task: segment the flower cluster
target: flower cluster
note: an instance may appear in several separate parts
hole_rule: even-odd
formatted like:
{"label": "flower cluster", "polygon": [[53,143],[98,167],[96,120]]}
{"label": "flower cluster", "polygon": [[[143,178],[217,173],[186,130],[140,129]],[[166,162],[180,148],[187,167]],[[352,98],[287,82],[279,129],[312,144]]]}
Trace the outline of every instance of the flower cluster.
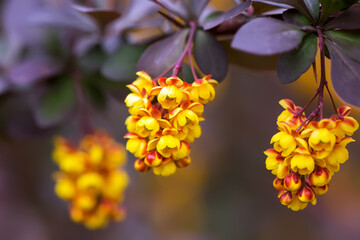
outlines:
{"label": "flower cluster", "polygon": [[355,141],[350,137],[358,129],[359,125],[357,121],[353,118],[348,116],[352,108],[345,106],[338,108],[337,113],[329,118],[325,118],[318,121],[313,121],[307,122],[301,107],[295,106],[291,100],[286,99],[280,101],[280,105],[285,109],[280,115],[277,120],[279,132],[274,135],[271,140],[273,147],[265,151],[266,158],[266,168],[276,175],[273,185],[279,192],[278,196],[281,203],[296,211],[304,209],[309,203],[316,204],[316,195],[322,195],[328,191],[330,181],[335,172],[338,172],[342,163],[346,162],[349,156],[346,146],[349,143]]}
{"label": "flower cluster", "polygon": [[67,140],[61,137],[56,138],[55,143],[55,148],[53,154],[53,158],[61,170],[55,173],[54,177],[56,181],[55,192],[60,198],[70,202],[70,215],[73,221],[83,223],[87,228],[92,229],[100,228],[106,226],[109,220],[121,221],[125,216],[125,210],[117,204],[123,202],[123,193],[128,184],[128,176],[125,171],[119,168],[126,162],[126,153],[124,147],[116,142],[105,133],[99,131],[91,135],[88,135],[83,138],[78,146],[74,146]]}
{"label": "flower cluster", "polygon": [[133,83],[127,86],[132,92],[127,96],[125,100],[126,105],[129,109],[130,116],[126,120],[125,124],[129,133],[124,136],[128,139],[126,149],[133,154],[137,159],[134,165],[138,171],[145,172],[152,168],[155,175],[167,176],[175,173],[177,168],[185,167],[189,165],[191,160],[189,155],[191,150],[189,144],[201,135],[201,129],[199,122],[205,119],[202,116],[205,104],[214,99],[215,95],[214,86],[218,83],[214,80],[210,79],[210,75],[196,81],[190,85],[177,77],[163,78],[159,78],[156,84],[147,73],[141,71],[137,73],[138,77]]}

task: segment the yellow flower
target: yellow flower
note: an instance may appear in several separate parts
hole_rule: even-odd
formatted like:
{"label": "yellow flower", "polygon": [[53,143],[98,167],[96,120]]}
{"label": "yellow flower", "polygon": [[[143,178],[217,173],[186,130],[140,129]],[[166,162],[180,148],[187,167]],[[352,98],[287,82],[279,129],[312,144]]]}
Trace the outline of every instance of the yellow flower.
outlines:
{"label": "yellow flower", "polygon": [[287,99],[283,99],[279,101],[279,103],[285,110],[279,115],[277,119],[277,123],[278,125],[281,123],[286,124],[288,125],[290,129],[295,130],[305,121],[305,114],[303,113],[298,116],[302,109],[301,107],[295,105],[291,100]]}
{"label": "yellow flower", "polygon": [[125,135],[124,138],[128,138],[128,140],[126,146],[126,150],[134,154],[135,157],[140,158],[144,158],[147,153],[146,149],[147,147],[147,143],[146,139],[142,138],[137,135],[132,133],[129,133]]}
{"label": "yellow flower", "polygon": [[269,149],[264,152],[267,157],[265,162],[266,166],[266,168],[272,172],[272,174],[276,175],[278,178],[282,179],[289,174],[289,168],[288,161],[283,161],[285,160],[284,157],[282,157],[280,153],[279,153],[274,149],[270,148],[272,149]]}
{"label": "yellow flower", "polygon": [[176,129],[180,129],[179,130],[185,127],[191,128],[199,124],[199,120],[197,114],[190,110],[185,110],[180,107],[174,109],[169,113],[169,117],[170,121]]}
{"label": "yellow flower", "polygon": [[172,153],[172,159],[174,160],[178,160],[182,159],[186,157],[190,154],[191,149],[189,144],[183,141],[181,141],[180,144],[180,146],[178,150],[173,152]]}
{"label": "yellow flower", "polygon": [[174,174],[176,171],[177,167],[175,163],[172,159],[165,159],[159,167],[154,167],[153,170],[154,174],[157,175],[164,176],[168,176]]}
{"label": "yellow flower", "polygon": [[136,86],[142,93],[145,88],[146,93],[149,94],[150,94],[151,89],[156,86],[156,84],[146,72],[142,71],[139,71],[135,74],[139,76],[138,77],[132,84]]}
{"label": "yellow flower", "polygon": [[274,143],[274,149],[278,152],[280,152],[283,157],[289,156],[295,149],[297,145],[294,136],[286,132],[277,132],[272,138],[270,144]]}
{"label": "yellow flower", "polygon": [[313,158],[311,157],[310,153],[307,149],[303,148],[297,148],[294,152],[294,156],[292,157],[290,162],[291,168],[294,172],[297,172],[302,175],[310,174],[314,169],[315,167],[315,162]]}
{"label": "yellow flower", "polygon": [[212,101],[215,97],[215,91],[214,87],[219,83],[211,78],[211,75],[208,75],[201,79],[198,79],[189,86],[187,90],[188,91],[190,96],[190,100],[204,104],[206,104],[210,101]]}
{"label": "yellow flower", "polygon": [[157,95],[157,99],[158,101],[164,109],[172,109],[178,106],[179,106],[180,102],[185,98],[184,96],[185,92],[180,89],[184,84],[182,80],[179,78],[175,77],[171,77],[169,78],[161,78],[158,80],[159,86],[153,88],[150,93],[152,95]]}
{"label": "yellow flower", "polygon": [[156,146],[157,151],[163,156],[163,157],[168,158],[180,148],[180,140],[173,135],[176,135],[177,134],[177,130],[175,129],[165,129],[163,130],[163,134],[160,138]]}
{"label": "yellow flower", "polygon": [[150,135],[154,136],[160,128],[160,126],[156,119],[152,117],[147,116],[143,116],[136,124],[136,132],[139,136],[143,137],[147,137]]}

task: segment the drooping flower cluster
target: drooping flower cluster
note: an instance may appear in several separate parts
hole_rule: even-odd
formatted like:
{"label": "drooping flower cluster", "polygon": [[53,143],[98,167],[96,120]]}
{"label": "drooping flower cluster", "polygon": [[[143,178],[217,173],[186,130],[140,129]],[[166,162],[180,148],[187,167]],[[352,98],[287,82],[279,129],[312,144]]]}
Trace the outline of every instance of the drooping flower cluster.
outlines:
{"label": "drooping flower cluster", "polygon": [[128,132],[124,137],[128,139],[126,149],[133,154],[137,159],[134,165],[138,171],[145,172],[152,168],[155,175],[167,176],[175,173],[177,168],[185,167],[189,165],[191,160],[190,155],[190,144],[201,135],[201,129],[199,122],[205,119],[202,116],[204,109],[204,105],[213,100],[215,96],[215,91],[214,86],[218,83],[214,80],[210,79],[210,75],[200,79],[191,84],[184,82],[179,77],[159,78],[156,84],[147,73],[141,71],[137,73],[138,77],[133,83],[127,86],[132,92],[127,96],[125,100],[126,105],[129,109],[130,115],[125,122]]}
{"label": "drooping flower cluster", "polygon": [[79,146],[75,146],[67,140],[61,137],[55,138],[55,148],[53,154],[53,158],[61,170],[56,172],[54,176],[56,181],[55,192],[60,198],[70,202],[70,216],[73,221],[83,223],[88,229],[96,229],[106,226],[109,220],[122,221],[125,216],[125,210],[118,205],[124,198],[123,193],[128,184],[128,176],[124,170],[119,168],[126,162],[126,152],[123,146],[118,143],[103,132],[99,131],[95,133],[84,137],[80,142]]}
{"label": "drooping flower cluster", "polygon": [[354,141],[350,136],[358,129],[359,125],[357,121],[353,118],[348,116],[352,108],[345,106],[338,108],[337,113],[329,118],[325,118],[318,121],[304,122],[306,119],[301,107],[296,106],[291,100],[286,99],[280,101],[280,105],[285,109],[280,115],[277,120],[279,132],[274,135],[271,140],[273,147],[265,151],[266,158],[266,168],[272,172],[276,177],[273,182],[273,185],[279,192],[278,196],[281,203],[296,211],[304,209],[309,203],[316,204],[316,195],[321,195],[327,193],[329,186],[329,182],[334,174],[340,170],[340,164],[347,162],[349,155],[345,145]]}

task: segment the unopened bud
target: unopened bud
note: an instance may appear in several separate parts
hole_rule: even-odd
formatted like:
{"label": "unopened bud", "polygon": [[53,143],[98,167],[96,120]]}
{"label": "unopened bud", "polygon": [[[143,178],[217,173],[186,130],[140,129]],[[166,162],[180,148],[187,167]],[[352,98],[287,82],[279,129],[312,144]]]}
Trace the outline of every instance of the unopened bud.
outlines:
{"label": "unopened bud", "polygon": [[134,162],[134,166],[136,170],[141,172],[145,172],[149,171],[150,167],[146,165],[143,159],[138,159]]}
{"label": "unopened bud", "polygon": [[284,193],[280,196],[280,202],[284,205],[289,205],[291,203],[292,199],[292,195],[290,191],[288,191]]}
{"label": "unopened bud", "polygon": [[329,172],[326,168],[322,168],[318,166],[315,169],[310,175],[309,179],[312,185],[317,186],[323,186],[329,183],[331,176]]}
{"label": "unopened bud", "polygon": [[327,184],[323,186],[313,186],[312,188],[316,195],[321,195],[325,194],[328,190],[329,188],[329,184]]}
{"label": "unopened bud", "polygon": [[277,177],[276,177],[273,182],[273,184],[274,188],[278,190],[278,191],[282,191],[284,190],[284,186],[283,184],[284,180]]}
{"label": "unopened bud", "polygon": [[315,194],[313,190],[309,187],[307,186],[303,186],[305,187],[302,187],[298,193],[298,197],[301,202],[306,203],[313,201],[315,198]]}
{"label": "unopened bud", "polygon": [[159,166],[162,162],[163,158],[162,158],[161,154],[160,154],[156,151],[151,151],[151,152],[147,154],[144,160],[145,164],[150,167],[155,167]]}
{"label": "unopened bud", "polygon": [[190,156],[188,156],[180,160],[174,161],[177,167],[180,168],[186,167],[191,163],[191,159]]}
{"label": "unopened bud", "polygon": [[302,184],[300,177],[297,173],[289,173],[284,179],[284,187],[289,191],[297,191],[301,188]]}

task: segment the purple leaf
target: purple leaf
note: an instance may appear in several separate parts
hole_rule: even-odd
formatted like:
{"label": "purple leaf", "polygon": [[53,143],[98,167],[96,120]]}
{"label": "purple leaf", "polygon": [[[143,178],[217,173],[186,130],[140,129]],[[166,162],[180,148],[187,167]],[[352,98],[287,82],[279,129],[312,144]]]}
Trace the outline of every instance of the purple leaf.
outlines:
{"label": "purple leaf", "polygon": [[173,34],[165,38],[154,43],[147,48],[138,61],[136,69],[146,71],[149,75],[153,77],[157,77],[170,67],[178,60],[184,49],[185,40],[189,32],[188,28],[187,29],[179,30]]}
{"label": "purple leaf", "polygon": [[80,13],[73,9],[64,7],[62,8],[44,8],[39,10],[29,17],[28,22],[31,24],[43,26],[50,26],[63,27],[77,30],[87,32],[94,32],[98,31],[98,28],[92,19],[84,14]]}
{"label": "purple leaf", "polygon": [[319,4],[318,0],[266,0],[262,2],[267,2],[270,4],[276,3],[283,4],[291,6],[295,8],[310,19],[313,23],[316,23],[319,17]]}
{"label": "purple leaf", "polygon": [[107,25],[111,22],[116,20],[116,19],[120,18],[121,14],[118,12],[113,10],[103,9],[92,8],[84,7],[83,6],[74,4],[72,7],[76,10],[82,13],[86,14],[95,20],[101,29],[104,30]]}
{"label": "purple leaf", "polygon": [[205,75],[212,74],[213,78],[220,82],[226,76],[228,68],[228,62],[226,52],[222,45],[216,39],[213,35],[206,31],[198,30],[195,35],[194,50],[194,55],[196,62],[200,69]]}
{"label": "purple leaf", "polygon": [[342,52],[341,49],[331,42],[326,40],[325,43],[330,52],[331,60],[331,78],[333,86],[338,95],[346,102],[355,106],[360,107],[360,63],[352,59]]}
{"label": "purple leaf", "polygon": [[351,30],[360,29],[360,4],[358,4],[351,7],[340,14],[330,21],[325,25],[326,29],[333,29],[338,28],[346,30]]}
{"label": "purple leaf", "polygon": [[232,47],[239,50],[250,53],[254,54],[263,55],[271,55],[286,52],[295,48],[300,44],[305,33],[301,31],[298,27],[288,24],[276,19],[270,18],[258,18],[249,22],[242,27],[236,34],[232,42]]}
{"label": "purple leaf", "polygon": [[15,84],[20,85],[28,85],[45,79],[53,76],[59,73],[61,69],[60,65],[48,59],[28,59],[16,65],[10,69],[9,76],[10,81]]}
{"label": "purple leaf", "polygon": [[230,20],[235,17],[239,15],[250,6],[251,2],[251,0],[246,0],[246,1],[239,4],[235,7],[228,11],[213,19],[209,21],[204,24],[204,30],[212,29],[213,28],[225,22]]}

